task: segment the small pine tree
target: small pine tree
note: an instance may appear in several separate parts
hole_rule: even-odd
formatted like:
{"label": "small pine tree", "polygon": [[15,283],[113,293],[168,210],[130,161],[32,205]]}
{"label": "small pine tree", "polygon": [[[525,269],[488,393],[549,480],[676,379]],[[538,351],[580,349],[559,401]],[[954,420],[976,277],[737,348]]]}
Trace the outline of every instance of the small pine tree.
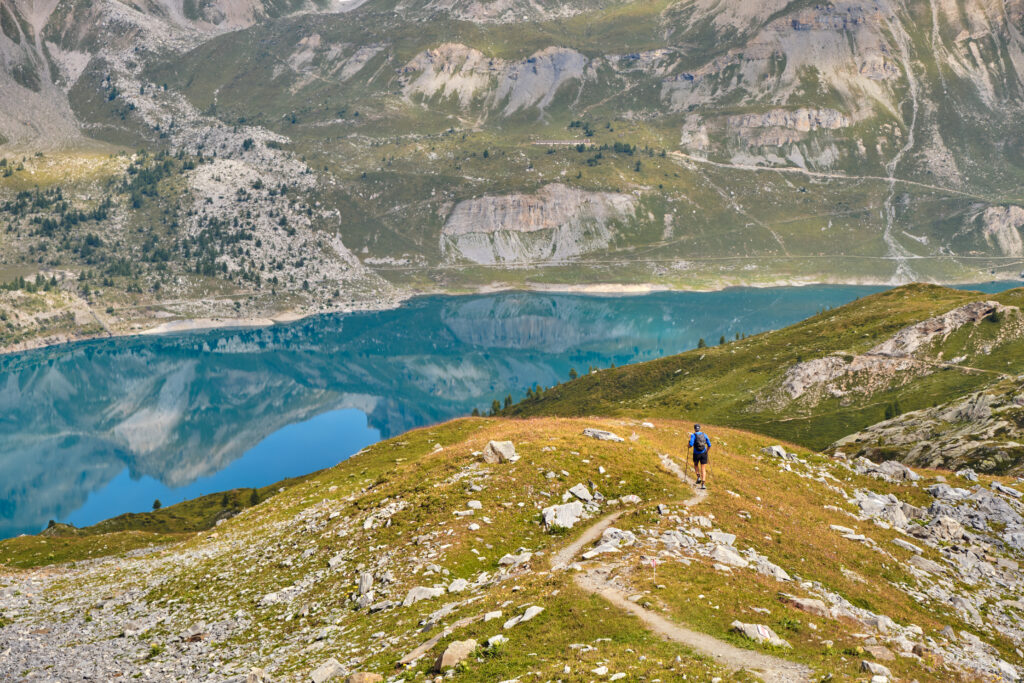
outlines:
{"label": "small pine tree", "polygon": [[474,408],[471,415],[474,417],[479,417],[480,413],[478,408],[474,407]]}
{"label": "small pine tree", "polygon": [[229,498],[227,493],[226,492],[222,495],[221,502],[221,507],[224,508],[228,507],[229,503]]}
{"label": "small pine tree", "polygon": [[513,400],[511,394],[509,394],[505,397],[504,402],[504,407],[507,408],[511,407]]}
{"label": "small pine tree", "polygon": [[256,489],[252,489],[249,502],[250,506],[254,506],[260,502],[258,491]]}
{"label": "small pine tree", "polygon": [[155,511],[160,509],[162,507],[162,503],[159,499],[155,499],[152,505],[152,509]]}
{"label": "small pine tree", "polygon": [[697,348],[706,348],[706,343],[703,337],[698,340]]}
{"label": "small pine tree", "polygon": [[491,411],[491,415],[497,415],[501,410],[501,403],[496,399],[492,401]]}
{"label": "small pine tree", "polygon": [[726,344],[726,340],[725,335],[722,335],[720,338],[719,344],[722,345]]}
{"label": "small pine tree", "polygon": [[575,380],[578,376],[578,374],[575,368],[570,368],[569,373],[569,377],[571,380]]}

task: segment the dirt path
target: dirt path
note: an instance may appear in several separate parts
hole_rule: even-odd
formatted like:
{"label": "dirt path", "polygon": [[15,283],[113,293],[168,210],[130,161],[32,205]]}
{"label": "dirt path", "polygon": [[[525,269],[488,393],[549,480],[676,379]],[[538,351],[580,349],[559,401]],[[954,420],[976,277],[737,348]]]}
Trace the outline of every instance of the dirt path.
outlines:
{"label": "dirt path", "polygon": [[[686,628],[630,600],[626,594],[607,580],[610,573],[607,568],[596,568],[585,573],[579,573],[574,576],[575,583],[586,592],[599,596],[618,608],[636,616],[650,631],[664,638],[684,645],[700,654],[710,657],[719,664],[734,670],[743,669],[756,674],[767,683],[790,683],[796,681],[809,681],[811,672],[806,666],[758,652],[737,647],[706,634]],[[583,548],[594,541],[622,515],[621,511],[606,515],[588,527],[580,537],[550,558],[552,568],[569,565]],[[694,484],[679,464],[669,456],[661,455],[661,463],[676,476],[689,485]],[[688,507],[696,506],[706,498],[708,491],[695,489],[692,497],[681,503]]]}

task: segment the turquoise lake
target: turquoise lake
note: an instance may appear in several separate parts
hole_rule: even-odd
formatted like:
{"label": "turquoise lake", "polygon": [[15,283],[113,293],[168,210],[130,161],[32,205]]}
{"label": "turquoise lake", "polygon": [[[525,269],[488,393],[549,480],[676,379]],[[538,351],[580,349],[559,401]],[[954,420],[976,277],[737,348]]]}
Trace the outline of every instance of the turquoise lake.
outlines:
{"label": "turquoise lake", "polygon": [[[884,289],[864,286],[812,286],[795,288],[733,289],[709,293],[658,293],[640,296],[605,297],[513,292],[479,296],[422,298],[390,311],[319,316],[289,325],[85,342],[0,357],[0,538],[41,531],[51,519],[84,526],[124,512],[149,510],[155,498],[168,505],[209,492],[262,485],[336,464],[368,445],[406,430],[489,408],[491,400],[523,396],[527,386],[567,381],[570,368],[606,367],[647,360],[693,348],[701,336],[714,345],[722,335],[751,334],[792,324],[817,312]],[[972,286],[972,290],[1001,291],[1013,283]]]}

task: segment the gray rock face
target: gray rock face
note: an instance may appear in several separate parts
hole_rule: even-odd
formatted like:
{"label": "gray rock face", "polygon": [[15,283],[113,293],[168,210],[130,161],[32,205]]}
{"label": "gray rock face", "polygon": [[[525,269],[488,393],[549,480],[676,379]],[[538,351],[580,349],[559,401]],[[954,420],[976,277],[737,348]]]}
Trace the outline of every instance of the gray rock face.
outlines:
{"label": "gray rock face", "polygon": [[749,639],[762,644],[766,643],[773,646],[791,649],[792,646],[786,641],[782,639],[768,626],[761,624],[750,624],[737,621],[731,623],[731,629],[740,633]]}
{"label": "gray rock face", "polygon": [[615,527],[608,527],[602,534],[602,542],[614,544],[617,547],[626,547],[636,544],[637,539],[633,532],[626,530],[621,530]]}
{"label": "gray rock face", "polygon": [[582,503],[578,501],[565,504],[550,506],[542,510],[542,515],[545,527],[550,529],[554,527],[565,528],[572,528],[582,518],[584,509]]}
{"label": "gray rock face", "polygon": [[359,579],[359,583],[358,590],[360,595],[367,595],[371,590],[374,583],[374,578],[372,573],[368,572],[361,572]]}
{"label": "gray rock face", "polygon": [[762,574],[773,578],[778,581],[787,582],[793,580],[791,576],[781,567],[773,563],[763,556],[759,556],[754,561],[754,566],[757,571]]}
{"label": "gray rock face", "polygon": [[786,595],[785,598],[788,603],[797,609],[822,618],[832,618],[832,612],[824,602],[818,599],[806,598]]}
{"label": "gray rock face", "polygon": [[883,665],[867,660],[862,660],[861,665],[861,672],[868,673],[875,675],[884,676],[888,678],[892,676],[891,671]]}
{"label": "gray rock face", "polygon": [[512,264],[519,262],[565,261],[607,247],[615,235],[615,224],[632,216],[637,208],[636,200],[632,195],[606,192],[590,192],[558,183],[541,187],[536,193],[478,197],[460,202],[449,215],[442,230],[440,243],[442,254],[449,260],[461,258],[480,264]]}
{"label": "gray rock face", "polygon": [[485,448],[483,452],[483,461],[489,464],[495,464],[511,462],[516,462],[519,458],[514,445],[511,441],[490,441]]}
{"label": "gray rock face", "polygon": [[600,440],[615,442],[624,442],[625,439],[609,431],[593,428],[585,428],[583,431],[583,435]]}
{"label": "gray rock face", "polygon": [[478,645],[477,641],[472,639],[460,641],[455,641],[450,644],[439,657],[435,665],[436,672],[442,672],[447,669],[454,667],[469,657]]}
{"label": "gray rock face", "polygon": [[527,552],[516,554],[507,554],[500,558],[498,562],[499,566],[517,566],[529,562],[532,557],[532,553]]}
{"label": "gray rock face", "polygon": [[584,502],[590,502],[593,500],[593,496],[588,488],[582,484],[577,484],[569,489],[569,493]]}
{"label": "gray rock face", "polygon": [[940,516],[935,519],[927,526],[934,536],[940,540],[949,542],[953,542],[959,540],[964,537],[965,531],[962,525],[953,518],[946,516]]}
{"label": "gray rock face", "polygon": [[405,598],[402,603],[402,607],[407,607],[420,601],[426,599],[430,599],[438,597],[444,594],[445,589],[432,587],[417,586],[409,590]]}
{"label": "gray rock face", "polygon": [[338,660],[334,658],[330,658],[321,664],[310,673],[310,680],[314,683],[322,683],[343,676],[345,672],[344,669]]}
{"label": "gray rock face", "polygon": [[735,549],[730,546],[716,544],[710,555],[711,559],[725,565],[742,568],[749,566],[748,560],[741,556]]}

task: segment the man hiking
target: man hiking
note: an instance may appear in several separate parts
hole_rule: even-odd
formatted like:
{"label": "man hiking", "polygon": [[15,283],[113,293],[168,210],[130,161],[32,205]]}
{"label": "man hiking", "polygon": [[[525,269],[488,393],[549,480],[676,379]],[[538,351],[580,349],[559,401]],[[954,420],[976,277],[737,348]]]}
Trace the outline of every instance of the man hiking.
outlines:
{"label": "man hiking", "polygon": [[697,483],[702,489],[706,489],[707,473],[707,468],[709,460],[709,453],[711,446],[710,438],[702,432],[700,424],[694,424],[694,432],[689,436],[688,450],[692,449],[693,460]]}

